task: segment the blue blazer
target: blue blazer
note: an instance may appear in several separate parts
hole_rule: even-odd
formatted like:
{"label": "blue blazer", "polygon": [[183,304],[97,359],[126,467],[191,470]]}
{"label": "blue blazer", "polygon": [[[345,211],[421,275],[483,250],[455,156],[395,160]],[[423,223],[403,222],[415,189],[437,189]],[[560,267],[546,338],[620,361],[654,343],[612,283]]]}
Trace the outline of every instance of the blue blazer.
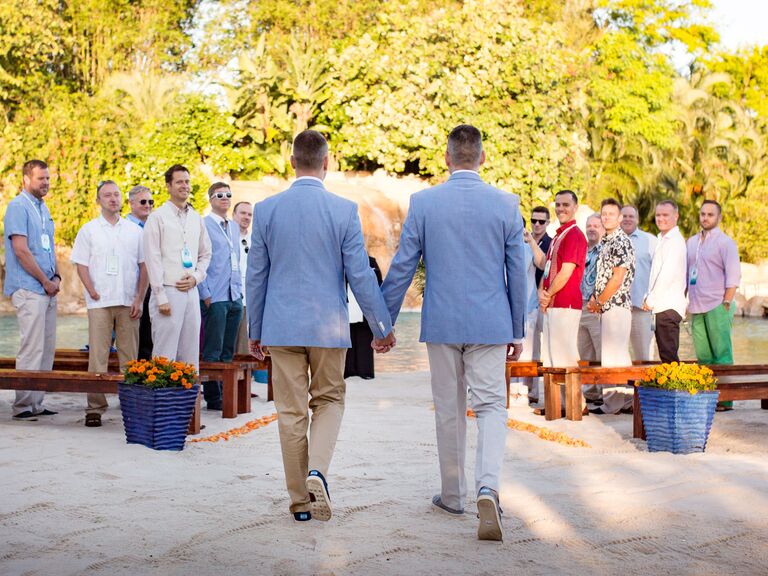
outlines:
{"label": "blue blazer", "polygon": [[345,275],[375,337],[384,338],[392,329],[390,317],[366,251],[356,204],[329,192],[318,179],[302,178],[294,182],[289,189],[254,205],[252,237],[246,273],[246,293],[249,322],[249,338],[259,340],[266,346],[308,346],[329,348],[350,347]]}
{"label": "blue blazer", "polygon": [[426,283],[422,309],[420,341],[451,344],[507,344],[524,338],[527,300],[525,255],[522,236],[523,224],[519,208],[519,196],[499,190],[483,182],[476,172],[460,171],[451,175],[447,182],[413,195],[401,235],[400,244],[382,288],[394,324],[420,259],[424,260],[426,268]]}
{"label": "blue blazer", "polygon": [[199,284],[199,296],[202,301],[211,297],[212,303],[226,301],[238,302],[242,300],[241,271],[232,269],[232,254],[236,255],[235,260],[239,265],[240,253],[240,233],[239,228],[232,219],[228,220],[229,237],[226,236],[220,223],[210,214],[203,219],[211,242],[212,255],[205,279]]}

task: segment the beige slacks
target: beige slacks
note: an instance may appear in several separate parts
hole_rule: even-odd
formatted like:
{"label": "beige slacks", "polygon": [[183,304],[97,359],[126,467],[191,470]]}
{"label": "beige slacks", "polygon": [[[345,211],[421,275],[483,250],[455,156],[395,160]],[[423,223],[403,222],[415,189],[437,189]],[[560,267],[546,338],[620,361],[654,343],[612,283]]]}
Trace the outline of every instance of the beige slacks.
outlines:
{"label": "beige slacks", "polygon": [[658,354],[653,329],[653,314],[652,312],[632,307],[632,313],[630,339],[632,360],[647,361],[654,361],[658,359]]}
{"label": "beige slacks", "polygon": [[244,305],[240,325],[239,323],[238,333],[236,337],[235,350],[235,354],[249,354],[248,329],[247,309]]}
{"label": "beige slacks", "polygon": [[[539,308],[528,313],[526,328],[526,336],[523,343],[523,351],[519,361],[539,361],[541,358],[541,350],[543,323],[543,315]],[[540,396],[539,391],[540,378],[526,377],[521,380],[527,388],[528,402],[533,403],[538,402]]]}
{"label": "beige slacks", "polygon": [[[136,359],[138,354],[139,333],[140,319],[130,319],[130,306],[113,306],[109,307],[88,309],[89,331],[89,359],[88,368],[89,372],[107,373],[113,329],[115,331],[117,352],[121,372],[125,369],[128,361]],[[101,393],[88,393],[86,413],[104,414],[108,406],[105,394]]]}
{"label": "beige slacks", "polygon": [[[20,335],[20,347],[15,364],[16,370],[52,370],[55,352],[57,309],[57,298],[41,295],[25,289],[19,289],[12,294],[12,304],[16,309]],[[37,414],[43,411],[44,392],[39,391],[17,390],[12,410],[14,416],[27,411]]]}
{"label": "beige slacks", "polygon": [[[586,304],[584,304],[580,321],[577,340],[580,360],[593,361],[601,361],[601,333],[600,326],[601,320],[600,315],[587,310]],[[603,398],[600,387],[591,385],[582,387],[586,399],[591,401]]]}
{"label": "beige slacks", "polygon": [[[632,362],[629,351],[629,343],[632,320],[632,315],[629,309],[621,307],[614,307],[601,315],[601,341],[602,353],[601,366],[606,367],[618,367],[631,366]],[[622,409],[632,407],[633,397],[631,388],[625,386],[603,387],[603,411],[609,414],[616,414]]]}
{"label": "beige slacks", "polygon": [[[290,499],[290,513],[310,511],[310,499],[304,482],[310,470],[318,470],[325,478],[331,462],[343,415],[346,388],[343,376],[347,348],[291,347],[273,346],[269,348],[272,359],[273,372],[274,400],[278,415],[278,424],[286,483]],[[310,421],[309,409],[312,413]]]}
{"label": "beige slacks", "polygon": [[168,298],[172,313],[168,316],[160,314],[156,296],[153,291],[150,297],[150,315],[152,328],[153,356],[161,356],[174,360],[191,364],[199,371],[201,315],[198,288],[195,287],[185,293],[171,286],[165,286],[164,290]]}
{"label": "beige slacks", "polygon": [[[542,346],[542,362],[544,366],[561,368],[578,366],[579,356],[577,338],[582,310],[567,308],[548,308],[544,315],[544,320]],[[564,385],[561,389],[561,405],[565,407],[565,388]],[[581,404],[582,409],[586,404],[582,396]]]}

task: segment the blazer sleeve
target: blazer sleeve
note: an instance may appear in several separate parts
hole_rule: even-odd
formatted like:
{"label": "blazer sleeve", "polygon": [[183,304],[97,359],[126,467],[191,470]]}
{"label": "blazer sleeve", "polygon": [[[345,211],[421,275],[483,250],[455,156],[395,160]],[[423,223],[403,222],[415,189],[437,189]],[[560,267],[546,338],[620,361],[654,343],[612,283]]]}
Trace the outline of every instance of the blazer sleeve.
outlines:
{"label": "blazer sleeve", "polygon": [[248,254],[248,261],[246,271],[246,285],[247,315],[249,323],[249,340],[261,340],[262,326],[270,268],[270,258],[260,222],[260,214],[259,205],[255,204],[253,210],[253,219],[251,245]]}
{"label": "blazer sleeve", "polygon": [[361,225],[356,206],[351,211],[341,248],[345,276],[375,338],[385,338],[392,331],[392,323],[375,274],[372,268],[365,248]]}
{"label": "blazer sleeve", "polygon": [[505,240],[505,258],[508,296],[512,318],[513,334],[513,340],[520,343],[525,337],[527,298],[527,281],[525,255],[522,232],[523,228],[522,218],[519,209],[519,202],[515,198],[513,210],[512,221]]}
{"label": "blazer sleeve", "polygon": [[402,229],[398,250],[393,259],[382,287],[382,291],[391,316],[392,323],[395,324],[407,290],[410,286],[422,255],[422,245],[417,223],[416,210],[413,197],[411,197],[408,213]]}

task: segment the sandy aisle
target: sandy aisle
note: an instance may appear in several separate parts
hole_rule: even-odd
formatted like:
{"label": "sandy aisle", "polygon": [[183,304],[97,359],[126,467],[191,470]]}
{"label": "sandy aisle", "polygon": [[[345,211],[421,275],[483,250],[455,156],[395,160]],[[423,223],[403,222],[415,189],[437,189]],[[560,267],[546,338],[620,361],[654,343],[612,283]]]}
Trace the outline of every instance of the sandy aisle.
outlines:
{"label": "sandy aisle", "polygon": [[[336,516],[329,522],[294,523],[287,511],[276,423],[226,443],[189,445],[182,453],[164,453],[125,443],[118,410],[109,411],[103,428],[95,430],[82,426],[82,395],[51,394],[46,405],[62,412],[46,422],[24,423],[10,421],[11,392],[0,391],[0,575],[44,575],[373,574],[768,574],[768,411],[760,411],[758,402],[738,403],[736,412],[717,415],[707,454],[687,456],[646,453],[644,443],[631,440],[631,417],[588,417],[581,423],[545,422],[523,407],[510,408],[510,417],[565,432],[590,444],[593,448],[574,448],[544,441],[526,432],[508,431],[502,506],[505,511],[505,540],[502,545],[475,541],[474,502],[468,503],[472,513],[455,519],[431,507],[430,497],[439,490],[433,416],[427,373],[381,374],[373,383],[351,378],[345,418],[329,480]],[[273,406],[255,398],[253,414],[226,421],[204,413],[207,435],[273,412]],[[471,449],[467,465],[470,486],[474,461]],[[470,422],[470,444],[474,448],[474,423]]]}

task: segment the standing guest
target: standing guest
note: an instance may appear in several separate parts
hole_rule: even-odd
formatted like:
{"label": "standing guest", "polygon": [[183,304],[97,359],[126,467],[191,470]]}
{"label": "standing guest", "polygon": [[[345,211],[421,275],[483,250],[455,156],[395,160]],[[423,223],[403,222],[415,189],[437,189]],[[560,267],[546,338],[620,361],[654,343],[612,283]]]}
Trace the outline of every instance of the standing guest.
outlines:
{"label": "standing guest", "polygon": [[304,130],[294,139],[291,163],[298,176],[289,189],[255,205],[252,236],[247,271],[250,351],[261,360],[268,345],[272,360],[275,401],[286,482],[291,502],[290,511],[297,521],[330,519],[332,512],[326,479],[344,411],[345,385],[343,373],[346,350],[350,345],[345,286],[346,277],[378,341],[377,348],[384,353],[395,344],[390,317],[366,253],[356,204],[326,191],[323,183],[329,162],[327,141],[318,131]]}
{"label": "standing guest", "polygon": [[679,362],[678,350],[679,348],[680,324],[686,312],[686,276],[687,260],[686,243],[677,225],[679,216],[677,204],[671,200],[663,200],[656,205],[655,220],[659,233],[657,246],[653,258],[648,291],[643,304],[644,309],[654,314],[655,320],[655,337],[659,352],[660,360],[665,363]]}
{"label": "standing guest", "polygon": [[[99,183],[96,199],[101,209],[101,216],[85,224],[76,236],[71,256],[85,290],[85,299],[88,312],[89,350],[88,372],[107,373],[113,330],[116,336],[116,346],[121,370],[125,369],[128,361],[137,358],[139,338],[139,326],[145,293],[148,281],[144,261],[141,229],[121,217],[122,195],[116,183],[110,179]],[[102,393],[88,393],[85,423],[87,427],[101,427],[101,417],[108,407],[106,396]]]}
{"label": "standing guest", "polygon": [[[531,236],[535,246],[526,239],[534,255],[547,253],[553,238],[547,234],[546,230],[550,222],[550,210],[544,206],[536,206],[531,212]],[[536,311],[531,311],[530,315],[535,318],[532,333],[528,337],[528,330],[523,350],[526,357],[530,351],[530,360],[538,362],[541,358],[541,348],[544,316],[538,304],[538,296],[536,296]],[[528,387],[528,398],[529,404],[536,404],[539,400],[539,378],[525,377],[522,382]],[[542,267],[535,266],[535,287],[538,292],[544,272],[542,263]],[[535,257],[534,262],[544,262],[541,258]],[[532,347],[528,350],[529,340]]]}
{"label": "standing guest", "polygon": [[248,330],[246,286],[246,282],[247,260],[250,247],[250,230],[252,219],[253,209],[251,204],[247,202],[238,202],[234,207],[232,216],[239,229],[239,240],[241,283],[243,295],[243,311],[235,346],[235,350],[237,354],[248,354]]}
{"label": "standing guest", "polygon": [[152,295],[150,300],[153,346],[153,356],[160,356],[194,365],[195,369],[199,369],[200,325],[201,321],[198,284],[204,280],[211,258],[211,243],[202,220],[187,201],[190,194],[190,173],[184,166],[174,165],[165,172],[165,180],[170,199],[148,216],[144,230],[144,253]]}
{"label": "standing guest", "polygon": [[[345,362],[344,379],[354,376],[367,380],[375,378],[373,349],[371,345],[373,335],[352,292],[347,285],[351,347],[347,351]],[[383,281],[381,271],[375,258],[369,256],[369,265],[374,270],[379,286]]]}
{"label": "standing guest", "polygon": [[467,388],[471,391],[471,406],[476,416],[478,439],[476,451],[474,491],[480,520],[477,533],[479,539],[501,541],[503,537],[499,503],[500,480],[506,437],[505,361],[519,359],[525,332],[527,298],[523,222],[519,209],[519,197],[492,187],[483,182],[478,172],[485,159],[480,130],[470,125],[460,125],[449,133],[445,158],[450,175],[447,182],[412,195],[397,250],[382,288],[394,322],[420,260],[424,257],[426,278],[420,340],[427,343],[436,423],[437,441],[442,491],[431,500],[435,506],[451,514],[463,514],[467,493],[465,473]]}
{"label": "standing guest", "polygon": [[[52,370],[55,351],[57,301],[56,296],[60,289],[61,277],[58,273],[54,245],[54,224],[49,211],[43,199],[49,192],[50,176],[47,164],[40,160],[29,160],[22,167],[23,187],[22,192],[9,202],[4,218],[4,240],[6,260],[4,295],[11,297],[12,304],[16,308],[20,334],[20,345],[15,364],[16,370]],[[17,420],[36,421],[38,416],[49,416],[57,413],[43,408],[44,392],[16,390],[12,417]]]}
{"label": "standing guest", "polygon": [[[127,220],[133,222],[143,230],[147,219],[152,210],[154,203],[150,189],[143,186],[137,185],[130,189],[128,193],[129,206],[131,211],[126,217]],[[138,358],[144,360],[150,359],[152,355],[152,340],[151,323],[149,307],[149,302],[151,295],[151,290],[147,289],[143,305],[143,309],[139,329],[139,337]]]}
{"label": "standing guest", "polygon": [[648,291],[652,259],[657,245],[657,238],[651,234],[638,228],[639,218],[637,208],[626,204],[621,211],[621,228],[629,238],[635,251],[635,276],[630,289],[632,321],[630,339],[632,360],[645,361],[653,361],[656,357],[656,353],[653,340],[653,316],[651,312],[642,308],[643,300]]}
{"label": "standing guest", "polygon": [[[525,254],[528,301],[526,309],[526,334],[523,344],[523,349],[519,361],[527,362],[540,360],[542,316],[540,312],[538,292],[538,284],[536,280],[537,275],[541,270],[535,263],[545,261],[546,256],[533,236],[526,228],[526,222],[523,218],[523,234]],[[537,403],[539,396],[538,384],[540,379],[533,377],[525,377],[521,380],[527,391],[527,400],[529,405]]]}
{"label": "standing guest", "polygon": [[[630,366],[632,362],[629,352],[629,344],[632,321],[630,289],[634,278],[635,262],[634,249],[630,240],[620,226],[621,206],[613,197],[603,200],[600,213],[605,235],[601,241],[600,253],[598,259],[594,293],[588,303],[588,311],[601,314],[601,363],[602,367]],[[590,411],[595,414],[613,414],[631,410],[633,398],[626,386],[603,389],[603,405]]]}
{"label": "standing guest", "polygon": [[[600,362],[601,358],[601,345],[600,314],[590,311],[587,306],[590,299],[595,294],[595,284],[597,273],[597,265],[600,252],[601,241],[605,233],[599,213],[594,213],[587,218],[586,225],[586,234],[588,245],[584,275],[581,284],[581,291],[583,304],[579,327],[577,340],[580,360]],[[584,386],[583,391],[586,400],[593,402],[602,402],[602,392],[598,386]]]}
{"label": "standing guest", "polygon": [[[689,311],[692,316],[692,330],[694,346],[698,362],[705,364],[733,364],[733,353],[731,332],[735,306],[733,302],[741,278],[740,263],[736,243],[719,229],[722,218],[722,210],[720,204],[713,200],[705,200],[699,212],[700,232],[687,240],[687,256]],[[732,401],[718,403],[718,411],[732,410]]]}
{"label": "standing guest", "polygon": [[[199,285],[201,312],[204,319],[204,331],[202,360],[208,362],[231,362],[234,356],[235,342],[243,311],[240,265],[239,229],[235,222],[227,219],[227,213],[230,206],[232,194],[228,184],[221,182],[211,184],[208,191],[211,213],[204,220],[211,246],[212,255],[205,279]],[[207,382],[203,386],[207,409],[222,410],[221,382]]]}
{"label": "standing guest", "polygon": [[[587,239],[577,226],[575,217],[578,206],[577,194],[569,190],[562,190],[555,195],[555,211],[560,225],[545,257],[539,264],[544,266],[544,273],[539,291],[540,306],[544,314],[542,363],[548,367],[570,367],[578,365],[579,358],[577,337],[582,307],[581,282],[583,277],[587,248]],[[536,408],[534,414],[545,415],[545,408]],[[564,399],[564,390],[560,391]]]}

